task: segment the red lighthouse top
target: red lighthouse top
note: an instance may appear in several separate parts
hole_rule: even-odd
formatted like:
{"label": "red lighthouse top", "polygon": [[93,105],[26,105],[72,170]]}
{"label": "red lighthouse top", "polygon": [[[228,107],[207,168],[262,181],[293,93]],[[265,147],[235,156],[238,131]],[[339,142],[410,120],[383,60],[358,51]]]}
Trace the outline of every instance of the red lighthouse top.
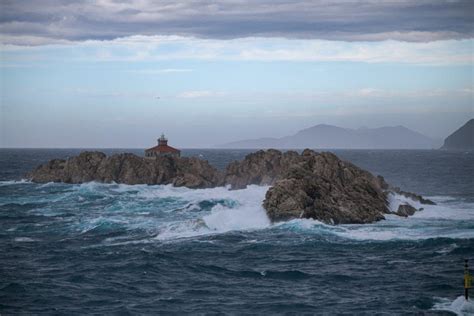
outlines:
{"label": "red lighthouse top", "polygon": [[162,134],[160,138],[158,140],[158,145],[154,147],[145,150],[145,156],[148,157],[155,157],[161,155],[169,155],[180,156],[180,150],[177,149],[170,146],[168,146],[168,139]]}
{"label": "red lighthouse top", "polygon": [[166,138],[164,134],[162,134],[160,138],[158,140],[158,146],[167,146],[168,139]]}

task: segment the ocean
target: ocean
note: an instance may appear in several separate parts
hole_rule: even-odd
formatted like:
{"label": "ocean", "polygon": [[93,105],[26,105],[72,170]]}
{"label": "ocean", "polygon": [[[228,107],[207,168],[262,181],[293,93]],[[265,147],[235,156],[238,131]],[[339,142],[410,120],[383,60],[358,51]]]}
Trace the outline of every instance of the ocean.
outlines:
{"label": "ocean", "polygon": [[[389,183],[430,198],[437,203],[407,219],[389,215],[386,220],[372,224],[330,226],[317,221],[303,219],[271,224],[261,205],[268,187],[250,186],[246,189],[231,191],[221,188],[195,190],[162,186],[87,183],[78,185],[54,183],[36,184],[23,180],[24,174],[50,159],[77,155],[81,149],[0,149],[0,314],[55,314],[59,315],[88,314],[257,314],[262,315],[285,314],[396,314],[463,315],[474,314],[474,305],[463,300],[463,267],[465,258],[470,259],[474,271],[474,153],[427,150],[333,150],[336,155],[376,174],[383,175]],[[201,157],[222,170],[230,161],[242,159],[250,150],[183,150],[183,155]],[[105,153],[132,152],[142,155],[142,149],[105,149]],[[395,204],[400,197],[391,197]]]}

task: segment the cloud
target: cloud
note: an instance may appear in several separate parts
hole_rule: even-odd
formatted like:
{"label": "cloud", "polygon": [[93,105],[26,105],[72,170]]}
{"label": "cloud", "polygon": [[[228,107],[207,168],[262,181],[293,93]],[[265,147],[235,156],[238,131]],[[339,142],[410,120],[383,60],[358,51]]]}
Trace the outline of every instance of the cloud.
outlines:
{"label": "cloud", "polygon": [[[8,45],[0,46],[2,53],[2,66],[34,61],[41,62],[56,62],[61,61],[74,62],[99,62],[110,61],[139,62],[173,60],[213,60],[246,61],[347,62],[384,63],[386,62],[437,65],[458,64],[471,65],[473,61],[473,39],[457,40],[447,40],[431,42],[403,42],[390,40],[375,42],[351,42],[310,39],[262,38],[250,38],[222,40],[177,36],[131,36],[107,41],[91,40],[69,44],[58,44],[43,46],[28,46]],[[144,74],[155,74],[185,72],[189,72],[193,69],[166,68],[168,69],[145,69],[136,71]]]}
{"label": "cloud", "polygon": [[193,69],[185,68],[166,68],[164,69],[144,69],[134,70],[130,71],[130,72],[138,74],[149,75],[166,74],[181,73],[186,73],[195,71]]}
{"label": "cloud", "polygon": [[176,96],[179,98],[184,98],[189,99],[200,98],[219,97],[225,96],[225,93],[221,92],[203,90],[199,90],[197,91],[186,91],[181,93]]}
{"label": "cloud", "polygon": [[337,40],[344,41],[370,41],[393,40],[415,42],[426,42],[439,40],[473,38],[474,24],[472,17],[474,10],[474,1],[468,0],[440,1],[432,0],[379,0],[348,0],[340,1],[318,0],[314,1],[292,0],[218,0],[214,1],[198,0],[191,1],[111,0],[89,1],[85,0],[73,1],[63,0],[27,1],[3,0],[0,5],[0,27],[1,39],[4,44],[38,45],[68,41],[107,40],[138,35],[176,35],[212,39],[231,39],[247,37],[274,37]]}
{"label": "cloud", "polygon": [[454,98],[465,97],[469,98],[474,96],[474,90],[470,87],[455,89],[424,89],[402,90],[376,89],[368,87],[360,89],[331,91],[320,90],[293,92],[256,92],[234,93],[219,91],[204,90],[183,92],[176,97],[181,98],[197,98],[204,97],[223,98],[223,100],[228,100],[235,99],[241,101],[247,100],[262,101],[274,100],[274,103],[296,101],[307,101],[348,100],[353,101],[357,99],[361,101],[365,101],[369,99],[405,100],[410,99],[414,100],[436,98]]}

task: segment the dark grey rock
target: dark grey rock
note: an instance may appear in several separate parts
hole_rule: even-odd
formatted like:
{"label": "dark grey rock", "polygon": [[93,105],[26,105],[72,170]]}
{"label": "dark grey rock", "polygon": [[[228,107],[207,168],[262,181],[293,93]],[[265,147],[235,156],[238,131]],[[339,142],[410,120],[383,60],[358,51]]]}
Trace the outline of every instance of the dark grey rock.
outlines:
{"label": "dark grey rock", "polygon": [[112,182],[128,184],[172,184],[176,186],[183,186],[193,188],[203,188],[214,187],[222,184],[222,175],[206,161],[195,158],[185,158],[166,156],[154,158],[144,158],[128,153],[118,154],[108,157],[100,152],[84,152],[79,155],[65,160],[53,160],[39,167],[26,176],[33,181],[41,183],[50,182],[81,183],[93,181],[108,183]]}
{"label": "dark grey rock", "polygon": [[416,211],[419,211],[416,208],[409,204],[403,204],[399,205],[397,212],[394,213],[399,216],[406,217],[413,215]]}
{"label": "dark grey rock", "polygon": [[389,212],[387,205],[387,194],[383,189],[385,182],[369,173],[347,162],[341,160],[331,153],[317,153],[311,150],[305,150],[301,155],[293,159],[292,164],[283,168],[284,172],[280,180],[275,181],[273,186],[267,192],[263,205],[272,221],[284,220],[294,218],[310,218],[332,224],[353,223],[368,223],[384,219],[384,214]]}

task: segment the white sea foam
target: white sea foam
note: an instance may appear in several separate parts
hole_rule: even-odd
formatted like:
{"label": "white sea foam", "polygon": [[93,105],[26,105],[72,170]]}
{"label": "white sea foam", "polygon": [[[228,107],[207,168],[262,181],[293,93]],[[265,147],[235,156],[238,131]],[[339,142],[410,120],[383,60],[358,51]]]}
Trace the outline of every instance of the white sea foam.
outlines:
{"label": "white sea foam", "polygon": [[158,189],[144,188],[136,196],[148,199],[155,199],[171,197],[189,201],[191,206],[205,200],[227,200],[236,202],[237,206],[231,207],[219,204],[213,207],[210,213],[196,219],[188,220],[185,217],[180,221],[170,223],[158,234],[157,239],[164,239],[195,236],[214,233],[221,233],[233,230],[285,228],[302,230],[308,232],[333,234],[345,238],[357,240],[374,240],[381,241],[401,239],[406,240],[415,240],[441,237],[452,238],[474,238],[474,231],[470,226],[463,228],[459,221],[474,223],[473,205],[460,204],[456,206],[443,204],[435,205],[423,205],[406,197],[399,195],[390,195],[390,208],[395,211],[401,203],[410,203],[417,208],[424,208],[411,217],[405,218],[394,215],[387,215],[386,220],[371,224],[355,225],[341,225],[335,226],[308,219],[297,219],[283,223],[271,224],[261,205],[268,187],[250,186],[244,190],[231,191],[225,188],[194,190],[169,186],[162,186]]}
{"label": "white sea foam", "polygon": [[58,183],[52,182],[48,182],[46,183],[42,184],[41,183],[40,188],[47,188],[55,185]]}
{"label": "white sea foam", "polygon": [[394,215],[386,215],[386,220],[371,224],[355,225],[328,225],[315,220],[299,219],[275,224],[271,224],[262,205],[268,186],[258,186],[252,185],[242,190],[230,190],[224,187],[204,189],[190,189],[182,187],[177,188],[170,185],[143,185],[107,184],[92,182],[68,187],[67,192],[57,193],[43,199],[49,199],[50,205],[33,210],[44,215],[59,215],[73,203],[79,203],[88,209],[81,209],[74,215],[80,218],[67,224],[76,232],[83,233],[96,228],[107,229],[109,224],[120,226],[128,230],[145,230],[152,238],[163,240],[223,233],[230,231],[268,229],[282,229],[299,230],[303,234],[328,234],[348,239],[381,241],[390,240],[414,240],[443,237],[448,238],[474,238],[474,203],[450,197],[427,197],[434,200],[439,205],[422,205],[401,195],[389,195],[390,210],[396,210],[399,204],[408,202],[423,210],[410,217],[405,218]]}
{"label": "white sea foam", "polygon": [[[453,199],[437,199],[438,205],[423,205],[403,196],[397,195],[390,195],[389,200],[391,210],[396,210],[400,204],[408,202],[418,208],[423,208],[423,210],[416,212],[413,216],[406,218],[395,215],[385,215],[386,219],[372,224],[328,225],[315,220],[305,219],[297,219],[276,225],[274,226],[287,229],[300,230],[305,232],[318,234],[323,233],[328,233],[344,238],[363,241],[366,240],[381,241],[398,240],[419,240],[442,237],[449,238],[474,238],[474,203],[452,203]],[[442,200],[449,201],[449,203],[443,203]],[[442,251],[451,251],[455,248]]]}
{"label": "white sea foam", "polygon": [[471,297],[468,302],[464,296],[458,296],[454,301],[444,298],[436,298],[439,302],[434,305],[433,310],[449,311],[454,313],[457,315],[467,316],[470,315],[474,315],[474,301]]}
{"label": "white sea foam", "polygon": [[266,214],[264,209],[258,205],[241,206],[235,209],[230,209],[221,205],[217,205],[213,207],[211,214],[204,216],[204,221],[207,227],[215,231],[223,231],[264,228],[269,227],[270,223],[269,219]]}
{"label": "white sea foam", "polygon": [[[310,219],[297,219],[283,223],[271,224],[261,204],[269,187],[251,186],[243,190],[230,190],[224,187],[205,189],[197,189],[179,188],[168,185],[157,185],[159,186],[112,184],[107,185],[95,183],[81,185],[81,191],[108,190],[117,193],[134,194],[133,201],[147,201],[153,204],[167,199],[172,207],[158,212],[171,214],[159,219],[147,217],[147,213],[155,214],[154,209],[138,210],[130,220],[119,219],[132,229],[145,227],[160,240],[166,240],[252,229],[283,229],[300,230],[304,233],[330,234],[349,239],[382,241],[395,240],[416,240],[443,237],[450,238],[474,238],[474,231],[472,227],[474,220],[474,205],[470,203],[460,203],[455,199],[444,197],[436,197],[437,205],[423,205],[404,196],[394,195],[389,195],[390,209],[394,212],[401,203],[409,203],[424,210],[416,212],[412,217],[405,218],[394,215],[387,215],[386,220],[371,224],[332,226]],[[218,203],[209,210],[201,210],[200,203],[204,201]],[[133,208],[132,202],[124,202],[126,206],[121,209]]]}
{"label": "white sea foam", "polygon": [[245,230],[266,228],[270,226],[270,222],[262,205],[263,200],[268,187],[258,186],[249,186],[245,189],[232,191],[225,188],[220,188],[193,190],[182,188],[174,188],[170,186],[163,186],[162,190],[150,191],[144,193],[147,198],[157,198],[172,197],[179,198],[194,203],[199,203],[200,201],[221,200],[231,201],[235,203],[218,204],[212,207],[210,212],[199,218],[186,219],[186,213],[182,213],[184,218],[168,223],[159,233],[156,238],[162,240],[228,232],[234,230]]}
{"label": "white sea foam", "polygon": [[13,240],[16,242],[33,242],[37,240],[27,237],[17,237]]}
{"label": "white sea foam", "polygon": [[0,181],[0,186],[4,186],[20,184],[24,184],[31,183],[30,181],[25,179],[20,179],[22,180],[10,180]]}
{"label": "white sea foam", "polygon": [[[305,219],[292,220],[292,226],[307,232],[319,233],[323,232],[333,234],[343,238],[363,241],[366,240],[378,241],[401,240],[421,240],[433,238],[450,238],[469,239],[474,238],[474,230],[470,227],[463,228],[458,226],[457,222],[434,222],[405,218],[395,218],[391,217],[386,220],[371,224],[356,224],[332,226],[323,224],[319,222]],[[455,248],[447,250],[445,251],[451,251]]]}
{"label": "white sea foam", "polygon": [[414,200],[403,195],[393,193],[389,193],[388,195],[389,209],[392,212],[397,212],[399,206],[405,204],[409,204],[418,209],[423,207],[422,204]]}
{"label": "white sea foam", "polygon": [[452,243],[446,247],[444,247],[436,251],[435,252],[442,255],[451,253],[451,252],[459,247],[456,243]]}
{"label": "white sea foam", "polygon": [[390,193],[388,197],[390,211],[396,212],[400,204],[410,204],[418,209],[424,209],[415,213],[411,218],[439,219],[462,220],[474,220],[473,203],[459,202],[459,199],[447,196],[442,196],[428,197],[437,203],[436,205],[427,205],[411,199],[402,195]]}

